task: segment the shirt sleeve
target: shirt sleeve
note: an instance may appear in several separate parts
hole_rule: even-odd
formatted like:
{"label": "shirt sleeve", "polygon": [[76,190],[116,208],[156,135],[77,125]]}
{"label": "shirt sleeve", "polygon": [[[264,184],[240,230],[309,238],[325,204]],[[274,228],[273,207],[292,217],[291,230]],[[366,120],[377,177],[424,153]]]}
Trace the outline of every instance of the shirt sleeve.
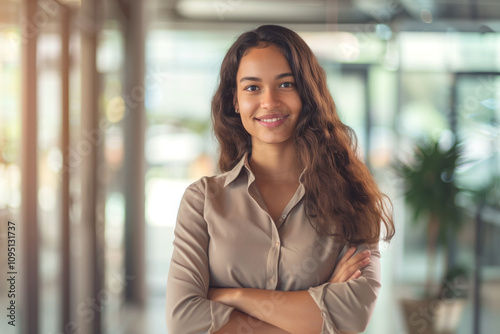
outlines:
{"label": "shirt sleeve", "polygon": [[[377,296],[381,286],[380,279],[380,253],[377,245],[369,245],[364,245],[358,246],[357,253],[370,248],[371,254],[371,263],[361,270],[362,274],[359,278],[347,282],[339,283],[327,283],[314,287],[308,289],[308,291],[320,309],[323,319],[323,323],[322,334],[331,333],[339,333],[339,330],[357,333],[365,331],[374,309]],[[339,257],[348,249],[346,246]]]}
{"label": "shirt sleeve", "polygon": [[228,321],[234,308],[223,304],[206,299],[210,283],[208,255],[208,245],[209,239],[206,222],[203,216],[204,206],[204,194],[196,187],[195,183],[187,188],[181,201],[175,231],[174,248],[167,281],[166,304],[166,314],[168,334],[189,334],[212,333],[224,326]]}

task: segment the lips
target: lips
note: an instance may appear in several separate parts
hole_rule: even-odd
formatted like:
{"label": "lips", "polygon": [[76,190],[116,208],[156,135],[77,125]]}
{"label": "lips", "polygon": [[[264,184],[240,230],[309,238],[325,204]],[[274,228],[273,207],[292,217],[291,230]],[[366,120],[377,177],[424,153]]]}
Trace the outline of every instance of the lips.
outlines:
{"label": "lips", "polygon": [[284,119],[286,116],[282,117],[275,118],[263,119],[265,118],[261,119],[256,119],[263,122],[267,122],[270,123],[278,121]]}
{"label": "lips", "polygon": [[285,121],[289,116],[290,115],[280,114],[275,114],[271,115],[266,115],[256,118],[257,122],[262,125],[269,128],[276,127],[284,123]]}

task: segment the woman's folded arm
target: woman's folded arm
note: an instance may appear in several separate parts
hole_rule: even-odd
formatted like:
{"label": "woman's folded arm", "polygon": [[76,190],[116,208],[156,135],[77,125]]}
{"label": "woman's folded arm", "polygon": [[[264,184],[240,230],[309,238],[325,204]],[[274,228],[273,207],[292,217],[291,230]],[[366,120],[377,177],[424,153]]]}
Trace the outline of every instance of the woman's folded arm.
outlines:
{"label": "woman's folded arm", "polygon": [[235,309],[231,314],[228,322],[220,329],[213,334],[228,334],[241,333],[264,334],[289,334],[289,332],[257,319]]}
{"label": "woman's folded arm", "polygon": [[[371,262],[362,269],[359,275],[353,274],[358,270],[357,267],[349,269],[346,277],[353,278],[345,282],[331,283],[332,279],[328,282],[322,285],[302,291],[277,291],[257,289],[210,289],[209,299],[221,302],[258,319],[291,333],[359,333],[365,330],[371,316],[380,285],[379,270],[379,256],[378,247],[372,246],[370,256]],[[358,248],[358,253],[368,248],[366,245]]]}
{"label": "woman's folded arm", "polygon": [[368,249],[371,251],[369,264],[361,270],[361,276],[356,279],[341,283],[328,283],[315,287],[310,288],[308,291],[320,309],[324,320],[323,327],[323,332],[328,333],[335,333],[335,331],[353,333],[359,333],[365,331],[373,312],[380,287],[380,253],[377,245],[362,245],[358,247],[358,252]]}
{"label": "woman's folded arm", "polygon": [[187,188],[180,205],[178,217],[175,229],[174,250],[171,261],[167,284],[166,307],[167,332],[174,334],[184,334],[213,333],[226,324],[229,320],[233,307],[206,299],[209,286],[209,268],[207,251],[209,238],[206,223],[203,217],[204,196],[194,184]]}

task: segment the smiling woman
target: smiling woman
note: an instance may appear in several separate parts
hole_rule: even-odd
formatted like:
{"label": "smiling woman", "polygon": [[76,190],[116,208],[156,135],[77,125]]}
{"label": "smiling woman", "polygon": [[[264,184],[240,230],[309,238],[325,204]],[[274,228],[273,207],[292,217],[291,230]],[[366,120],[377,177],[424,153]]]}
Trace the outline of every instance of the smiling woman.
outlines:
{"label": "smiling woman", "polygon": [[242,58],[237,74],[237,83],[234,106],[240,114],[243,125],[252,138],[252,146],[255,150],[256,145],[276,144],[289,141],[295,129],[302,106],[301,100],[295,85],[294,76],[286,59],[280,50],[274,45],[263,44],[258,47],[252,49]]}
{"label": "smiling woman", "polygon": [[384,199],[368,170],[358,157],[353,132],[339,120],[332,98],[328,91],[324,72],[309,48],[297,34],[287,28],[267,25],[241,35],[229,50],[222,64],[219,85],[212,102],[212,114],[214,130],[220,144],[219,175],[202,178],[188,187],[181,202],[175,230],[174,248],[167,285],[167,322],[169,333],[358,333],[364,331],[372,314],[380,286],[380,254],[378,248],[382,225],[386,230],[385,240],[390,240],[394,234],[394,226]]}

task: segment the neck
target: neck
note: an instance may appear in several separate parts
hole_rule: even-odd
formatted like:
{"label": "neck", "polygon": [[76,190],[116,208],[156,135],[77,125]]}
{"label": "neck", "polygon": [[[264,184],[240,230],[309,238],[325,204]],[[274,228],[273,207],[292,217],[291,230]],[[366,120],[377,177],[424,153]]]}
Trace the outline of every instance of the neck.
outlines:
{"label": "neck", "polygon": [[275,144],[253,145],[251,157],[249,162],[253,172],[259,181],[274,182],[291,182],[296,183],[303,169],[299,162],[295,153],[293,147],[290,143],[283,143],[281,144]]}

